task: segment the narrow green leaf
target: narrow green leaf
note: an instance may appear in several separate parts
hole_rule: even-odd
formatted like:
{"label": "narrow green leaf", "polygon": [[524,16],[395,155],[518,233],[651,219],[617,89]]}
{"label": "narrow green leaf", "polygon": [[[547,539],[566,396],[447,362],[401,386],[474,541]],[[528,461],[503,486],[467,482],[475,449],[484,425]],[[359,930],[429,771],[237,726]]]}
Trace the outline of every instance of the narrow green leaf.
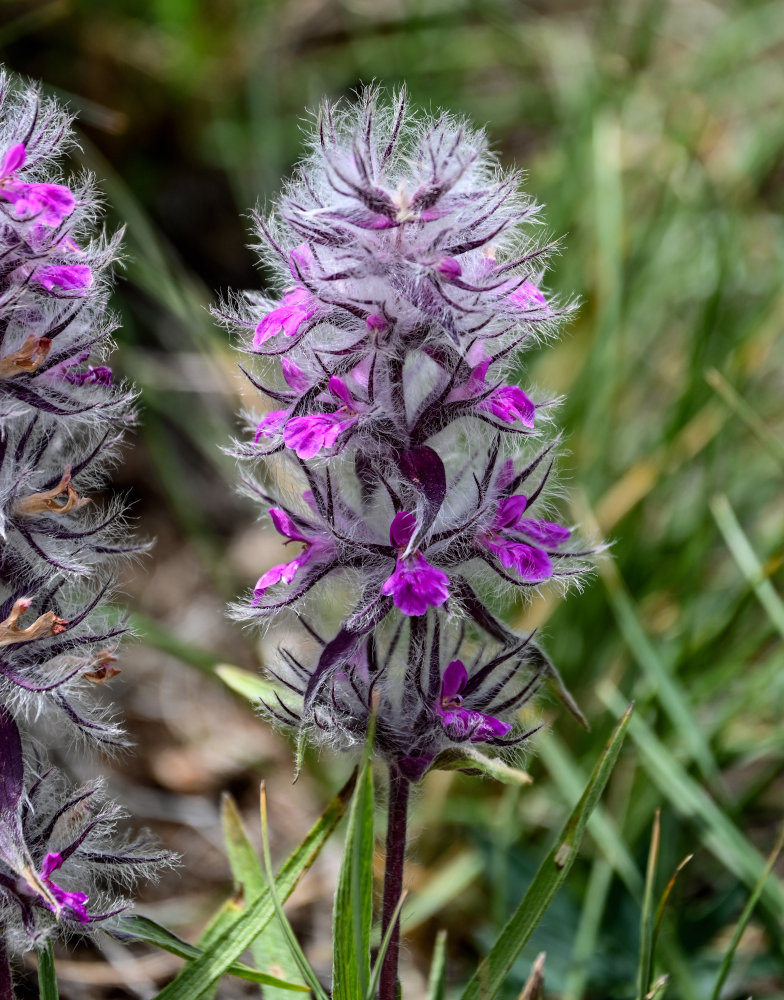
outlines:
{"label": "narrow green leaf", "polygon": [[718,495],[711,500],[710,508],[727,545],[735,560],[778,632],[784,637],[784,602],[765,573],[726,496]]}
{"label": "narrow green leaf", "polygon": [[[225,846],[232,874],[245,899],[254,899],[266,890],[266,878],[260,860],[249,838],[235,801],[229,794],[224,793],[221,812]],[[287,982],[302,983],[296,963],[292,961],[283,932],[275,920],[268,924],[263,933],[252,942],[250,947],[256,967],[270,974],[280,974]],[[265,1000],[277,1000],[278,992],[270,988],[265,990]]]}
{"label": "narrow green leaf", "polygon": [[265,784],[261,782],[260,797],[262,847],[268,894],[274,908],[275,916],[283,932],[292,957],[296,963],[304,979],[318,1000],[329,1000],[306,957],[284,912],[281,899],[276,887],[273,873],[269,843]]}
{"label": "narrow green leaf", "polygon": [[725,377],[716,368],[711,368],[706,372],[705,377],[710,386],[721,396],[724,401],[741,419],[780,464],[784,465],[784,446],[780,438],[771,432],[757,412],[737,391]]}
{"label": "narrow green leaf", "polygon": [[648,993],[653,975],[654,954],[653,949],[654,921],[654,890],[658,861],[660,837],[660,810],[655,812],[646,872],[645,888],[641,913],[639,962],[638,967],[637,1000],[644,1000]]}
{"label": "narrow green leaf", "polygon": [[442,929],[437,934],[429,974],[427,1000],[444,1000],[445,994],[446,944],[447,938],[447,931]]}
{"label": "narrow green leaf", "polygon": [[[276,911],[273,898],[266,888],[263,894],[248,903],[245,910],[225,932],[208,953],[200,954],[198,958],[182,970],[173,982],[167,985],[158,995],[157,1000],[195,1000],[225,973],[258,936],[274,916]],[[310,867],[345,812],[355,783],[355,774],[329,804],[306,838],[279,870],[275,883],[278,897],[284,900],[290,895],[302,874]]]}
{"label": "narrow green leaf", "polygon": [[272,692],[275,687],[253,672],[228,664],[218,664],[214,669],[214,673],[236,694],[250,702],[255,703]]}
{"label": "narrow green leaf", "polygon": [[[634,740],[646,773],[679,814],[695,822],[701,828],[705,846],[734,874],[753,889],[765,868],[765,860],[698,782],[693,779],[640,717],[635,717],[630,726],[630,737]],[[776,920],[784,919],[784,886],[779,878],[774,876],[763,885],[761,901]],[[600,699],[613,711],[620,715],[625,703],[622,695],[608,680],[597,687]]]}
{"label": "narrow green leaf", "polygon": [[51,943],[47,942],[38,952],[38,975],[40,1000],[58,1000],[59,995],[56,978],[54,958]]}
{"label": "narrow green leaf", "polygon": [[765,867],[747,902],[736,926],[729,946],[723,958],[715,985],[710,1000],[718,1000],[730,970],[735,953],[743,933],[750,919],[768,878],[784,845],[784,828],[783,826],[778,840],[768,859]]}
{"label": "narrow green leaf", "polygon": [[446,750],[439,754],[431,766],[430,770],[460,771],[467,774],[481,776],[487,776],[506,784],[521,786],[529,785],[533,780],[527,772],[510,766],[500,759],[486,756],[474,748],[469,746]]}
{"label": "narrow green leaf", "polygon": [[692,859],[694,855],[690,854],[685,857],[678,865],[668,882],[658,904],[655,917],[653,932],[652,948],[655,955],[664,914],[668,901],[678,877],[683,869]]}
{"label": "narrow green leaf", "polygon": [[[197,946],[202,952],[207,951],[242,911],[240,899],[235,896],[226,899],[214,914],[198,937]],[[214,1000],[220,985],[218,981],[202,994],[202,1000]]]}
{"label": "narrow green leaf", "polygon": [[589,817],[604,790],[620,751],[631,716],[632,706],[628,707],[596,765],[581,798],[570,815],[556,843],[542,863],[523,899],[488,955],[481,963],[462,995],[462,1000],[492,1000],[502,987],[510,969],[542,917],[573,864]]}
{"label": "narrow green leaf", "polygon": [[[177,956],[194,962],[202,958],[205,953],[202,948],[185,941],[166,928],[158,924],[149,918],[134,914],[119,918],[116,927],[107,932],[122,942],[139,941],[152,945]],[[225,967],[225,973],[240,978],[281,989],[307,992],[306,987],[293,983],[289,983],[276,977],[262,973],[242,963],[234,962]],[[204,994],[206,988],[192,994],[194,999]]]}
{"label": "narrow green leaf", "polygon": [[386,930],[378,952],[367,992],[365,995],[365,1000],[375,1000],[383,964],[395,926],[397,922],[407,895],[405,890],[401,896],[394,910],[389,924]]}
{"label": "narrow green leaf", "polygon": [[350,813],[343,858],[339,874],[333,916],[333,1000],[352,1000],[366,994],[370,977],[370,936],[373,906],[373,864],[374,842],[373,823],[374,819],[372,770],[367,752],[358,778]]}

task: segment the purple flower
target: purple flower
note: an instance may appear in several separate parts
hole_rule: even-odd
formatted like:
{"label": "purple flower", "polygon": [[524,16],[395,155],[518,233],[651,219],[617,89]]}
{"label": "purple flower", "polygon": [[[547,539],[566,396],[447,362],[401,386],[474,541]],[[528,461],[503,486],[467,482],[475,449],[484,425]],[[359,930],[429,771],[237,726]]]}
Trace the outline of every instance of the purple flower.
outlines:
{"label": "purple flower", "polygon": [[435,269],[445,281],[450,282],[454,281],[462,275],[462,268],[459,262],[454,257],[444,257],[435,265]]}
{"label": "purple flower", "polygon": [[287,563],[275,565],[259,578],[254,588],[253,605],[258,604],[268,588],[281,581],[287,584],[291,583],[300,569],[308,563],[312,558],[322,556],[332,548],[331,543],[315,535],[308,537],[296,525],[291,517],[282,509],[270,508],[269,513],[278,532],[290,540],[304,543],[304,548],[294,559]]}
{"label": "purple flower", "polygon": [[56,905],[46,900],[46,904],[56,915],[63,911],[69,911],[68,915],[82,924],[90,923],[90,917],[87,912],[85,905],[89,899],[88,895],[82,892],[71,892],[64,890],[50,879],[51,874],[60,868],[64,860],[61,853],[55,852],[45,856],[39,875],[43,883],[49,891]]}
{"label": "purple flower", "polygon": [[462,693],[468,681],[468,673],[462,661],[454,660],[449,663],[444,672],[440,696],[435,706],[447,735],[455,741],[469,740],[473,743],[483,742],[496,737],[502,737],[512,730],[511,725],[484,713],[463,707]]}
{"label": "purple flower", "polygon": [[[488,412],[499,419],[510,424],[519,421],[529,428],[534,428],[535,405],[522,389],[517,386],[496,386],[488,395],[485,379],[493,358],[485,357],[472,367],[469,379],[449,394],[448,401],[469,400],[482,396],[476,404],[476,409]],[[480,342],[480,357],[482,346]]]}
{"label": "purple flower", "polygon": [[289,415],[289,410],[274,410],[267,413],[257,425],[253,443],[257,445],[262,437],[272,437],[281,431]]}
{"label": "purple flower", "polygon": [[499,386],[477,404],[477,408],[491,413],[498,418],[509,424],[519,421],[529,428],[534,428],[535,405],[522,389],[517,386]]}
{"label": "purple flower", "polygon": [[266,315],[256,327],[253,342],[253,349],[258,350],[268,340],[282,332],[287,337],[291,338],[297,335],[302,325],[311,319],[316,312],[318,307],[316,302],[312,295],[301,285],[288,290],[278,306]]}
{"label": "purple flower", "polygon": [[93,277],[91,267],[84,265],[47,265],[36,270],[32,277],[47,290],[56,294],[61,293],[69,293],[73,295],[83,295],[92,285]]}
{"label": "purple flower", "polygon": [[383,315],[374,313],[368,315],[366,318],[366,324],[368,329],[372,332],[383,332],[387,330],[389,326],[387,319]]}
{"label": "purple flower", "polygon": [[547,521],[523,517],[528,501],[524,495],[516,495],[502,499],[495,517],[489,528],[477,536],[477,541],[497,556],[503,566],[514,569],[528,583],[542,582],[553,575],[553,564],[547,552],[516,537],[514,533],[521,534],[534,541],[547,546],[556,546],[570,537],[569,530],[560,525]]}
{"label": "purple flower", "polygon": [[0,164],[0,197],[12,204],[17,218],[25,220],[35,218],[41,223],[50,227],[58,226],[62,220],[73,212],[76,203],[72,192],[63,185],[44,183],[27,183],[17,180],[15,173],[24,166],[26,155],[25,144],[19,143],[9,149]]}
{"label": "purple flower", "polygon": [[395,515],[390,527],[390,543],[399,551],[395,569],[382,586],[382,594],[392,597],[395,604],[405,615],[416,616],[425,614],[428,608],[442,605],[449,596],[449,579],[444,572],[428,563],[416,548],[410,555],[406,553],[417,527],[415,515],[404,511]]}
{"label": "purple flower", "polygon": [[508,300],[514,304],[525,310],[542,310],[549,311],[549,307],[544,295],[538,287],[529,281],[524,281],[519,287],[509,294]]}
{"label": "purple flower", "polygon": [[328,386],[330,392],[345,404],[332,413],[301,416],[290,418],[284,428],[284,443],[303,459],[310,459],[323,450],[334,446],[339,436],[356,422],[360,413],[368,409],[354,399],[345,382],[337,376],[331,376]]}

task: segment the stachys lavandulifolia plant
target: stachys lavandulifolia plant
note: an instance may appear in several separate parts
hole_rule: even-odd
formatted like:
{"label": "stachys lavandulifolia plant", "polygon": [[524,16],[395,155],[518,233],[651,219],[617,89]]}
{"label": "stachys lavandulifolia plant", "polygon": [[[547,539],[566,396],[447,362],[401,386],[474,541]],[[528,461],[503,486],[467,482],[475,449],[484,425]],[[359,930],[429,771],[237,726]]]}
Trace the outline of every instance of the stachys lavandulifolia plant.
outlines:
{"label": "stachys lavandulifolia plant", "polygon": [[[322,106],[309,155],[296,172],[269,219],[257,217],[260,251],[283,289],[277,301],[248,292],[227,309],[253,363],[246,374],[273,404],[263,417],[249,417],[249,437],[235,451],[251,464],[264,458],[267,472],[244,480],[293,554],[261,574],[251,596],[234,610],[240,619],[300,628],[269,669],[280,691],[265,707],[270,716],[319,741],[347,748],[362,743],[375,714],[375,752],[390,768],[389,819],[382,923],[388,925],[401,891],[408,789],[446,755],[480,763],[480,748],[504,754],[532,735],[517,725],[517,712],[548,679],[576,712],[552,665],[530,635],[516,635],[494,608],[515,595],[526,596],[546,584],[576,582],[591,566],[591,552],[575,542],[572,530],[552,519],[548,487],[556,443],[548,433],[552,401],[517,387],[511,374],[521,352],[556,331],[566,310],[541,291],[548,246],[538,244],[539,208],[519,190],[520,174],[501,170],[481,135],[448,114],[427,120],[408,113],[404,93],[386,108],[370,90],[358,106]],[[395,996],[398,941],[394,931],[382,974],[381,998]]]}
{"label": "stachys lavandulifolia plant", "polygon": [[116,648],[123,629],[102,607],[117,559],[139,551],[139,545],[129,537],[120,501],[97,502],[93,494],[101,489],[124,433],[134,420],[134,392],[116,381],[105,361],[115,323],[107,307],[111,263],[117,256],[119,234],[109,238],[95,230],[100,208],[89,177],[61,181],[56,162],[73,142],[69,117],[56,103],[0,73],[0,750],[0,999],[13,996],[6,951],[40,946],[52,932],[88,927],[123,906],[109,886],[118,879],[126,885],[153,865],[157,857],[140,842],[118,841],[113,832],[119,812],[103,802],[99,785],[71,789],[42,759],[41,742],[49,735],[80,737],[100,747],[122,746],[125,737],[105,707],[96,706],[92,693],[117,673]]}

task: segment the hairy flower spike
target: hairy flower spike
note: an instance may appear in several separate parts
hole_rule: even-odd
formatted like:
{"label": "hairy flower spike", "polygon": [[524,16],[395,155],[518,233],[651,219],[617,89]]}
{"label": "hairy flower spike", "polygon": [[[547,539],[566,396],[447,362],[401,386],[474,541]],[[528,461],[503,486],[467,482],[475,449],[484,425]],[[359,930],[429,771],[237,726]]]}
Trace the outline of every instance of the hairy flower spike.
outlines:
{"label": "hairy flower spike", "polygon": [[[266,503],[278,532],[305,546],[293,560],[264,571],[249,600],[234,609],[241,619],[298,621],[306,633],[299,646],[283,648],[271,672],[282,684],[279,697],[265,706],[272,717],[307,729],[311,735],[350,746],[364,740],[372,704],[377,706],[376,749],[398,772],[415,781],[449,748],[468,743],[500,748],[518,744],[531,734],[515,729],[514,713],[555,670],[530,637],[517,636],[493,611],[488,600],[494,591],[524,594],[550,581],[572,584],[591,566],[591,549],[570,547],[571,530],[545,517],[552,445],[542,441],[537,398],[509,381],[518,353],[554,331],[565,310],[542,290],[545,255],[533,238],[540,210],[518,190],[519,174],[502,172],[481,135],[448,114],[428,120],[409,113],[403,93],[388,107],[369,89],[358,106],[323,106],[308,156],[286,189],[272,218],[258,221],[260,242],[284,292],[278,302],[248,293],[235,323],[248,356],[266,355],[263,381],[252,380],[274,407],[252,423],[252,441],[236,446],[240,458],[271,463],[270,482],[287,483],[288,497],[274,497],[250,478],[247,488]],[[338,630],[318,622],[325,601],[334,615],[338,575],[350,585]]]}
{"label": "hairy flower spike", "polygon": [[[89,179],[62,184],[56,163],[71,143],[69,118],[54,101],[41,101],[35,90],[21,87],[0,72],[0,940],[22,949],[38,946],[52,931],[90,925],[117,911],[106,875],[149,871],[157,857],[137,842],[111,846],[118,810],[102,805],[96,786],[73,792],[40,762],[40,734],[33,744],[28,733],[42,715],[53,715],[62,726],[98,745],[121,745],[124,736],[105,708],[95,706],[93,690],[117,673],[114,652],[124,625],[108,623],[100,605],[109,587],[116,559],[141,547],[128,537],[119,502],[105,507],[84,495],[102,487],[125,430],[134,423],[134,394],[102,363],[115,323],[107,308],[111,264],[117,255],[118,240],[95,235],[96,198]],[[37,746],[35,755],[23,751],[28,744]]]}

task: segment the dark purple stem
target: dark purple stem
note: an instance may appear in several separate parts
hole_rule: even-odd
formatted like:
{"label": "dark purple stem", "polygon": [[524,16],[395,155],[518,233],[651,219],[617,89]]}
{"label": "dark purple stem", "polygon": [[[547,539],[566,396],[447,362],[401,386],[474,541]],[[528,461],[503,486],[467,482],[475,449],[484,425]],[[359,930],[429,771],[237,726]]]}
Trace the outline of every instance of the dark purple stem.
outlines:
{"label": "dark purple stem", "polygon": [[[384,887],[382,910],[382,937],[386,932],[402,894],[406,839],[407,813],[410,781],[394,766],[390,766],[390,775]],[[397,977],[400,937],[400,925],[398,916],[383,963],[380,980],[379,1000],[397,1000]]]}
{"label": "dark purple stem", "polygon": [[0,1000],[14,1000],[14,996],[10,965],[8,957],[3,941],[3,929],[0,925]]}

